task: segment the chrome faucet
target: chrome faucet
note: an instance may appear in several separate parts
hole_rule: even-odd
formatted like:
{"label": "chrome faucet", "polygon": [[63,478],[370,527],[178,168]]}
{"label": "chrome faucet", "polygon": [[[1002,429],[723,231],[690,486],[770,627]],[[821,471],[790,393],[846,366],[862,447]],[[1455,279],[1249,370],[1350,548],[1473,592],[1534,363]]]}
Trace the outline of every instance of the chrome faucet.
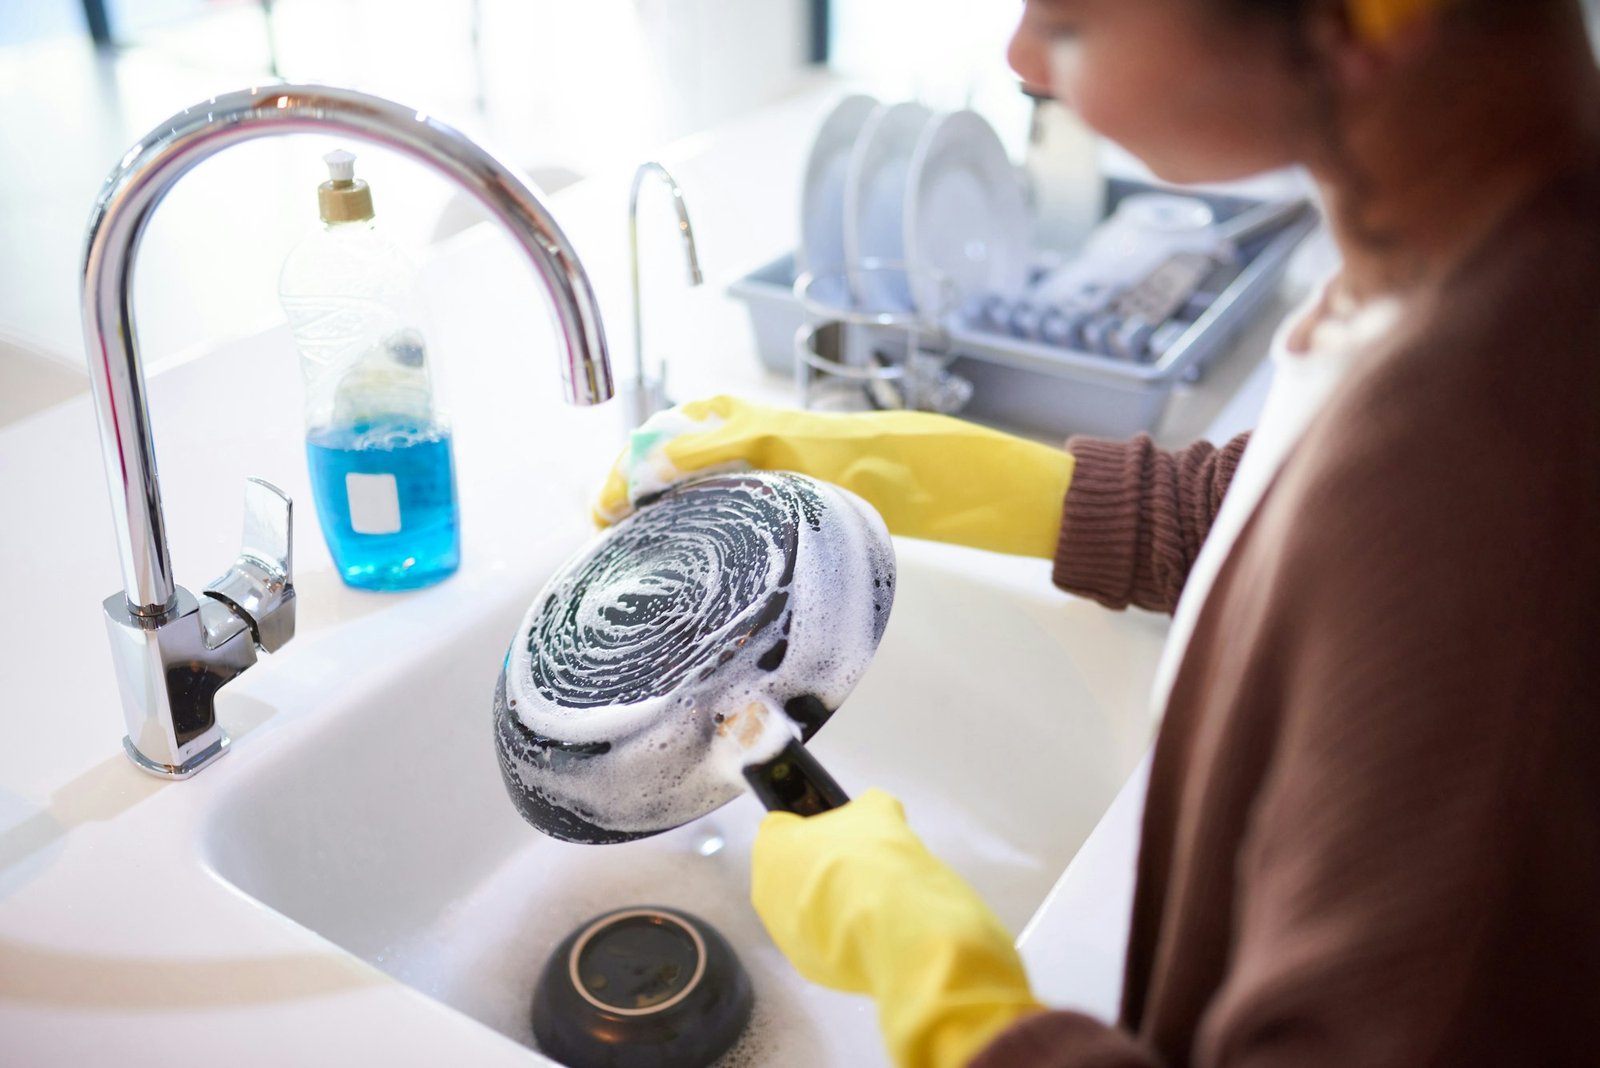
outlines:
{"label": "chrome faucet", "polygon": [[569,402],[588,405],[608,400],[614,392],[599,306],[577,254],[537,195],[506,166],[458,132],[422,112],[355,91],[317,86],[276,85],[221,95],[174,115],[131,148],[107,179],[90,218],[85,252],[82,313],[91,381],[114,517],[125,589],[103,602],[128,731],[123,748],[138,767],[157,775],[184,779],[227,750],[228,739],[215,719],[216,690],[255,663],[257,649],[272,652],[292,637],[294,629],[290,501],[279,489],[259,480],[247,480],[244,551],[236,563],[198,599],[173,581],[131,298],[133,267],[142,235],[158,203],[184,174],[214,153],[244,140],[295,132],[337,133],[372,141],[424,162],[475,195],[512,234],[549,290],[566,356],[561,368]]}
{"label": "chrome faucet", "polygon": [[688,285],[692,287],[702,284],[703,277],[699,264],[695,238],[681,188],[667,169],[660,162],[649,161],[637,168],[632,181],[629,203],[629,229],[633,326],[634,378],[623,386],[625,412],[629,427],[636,427],[656,411],[668,406],[665,384],[666,368],[664,359],[660,374],[652,379],[645,368],[642,316],[641,276],[638,235],[638,204],[643,183],[653,175],[659,177],[669,188],[677,218],[677,227],[682,237],[686,257]]}

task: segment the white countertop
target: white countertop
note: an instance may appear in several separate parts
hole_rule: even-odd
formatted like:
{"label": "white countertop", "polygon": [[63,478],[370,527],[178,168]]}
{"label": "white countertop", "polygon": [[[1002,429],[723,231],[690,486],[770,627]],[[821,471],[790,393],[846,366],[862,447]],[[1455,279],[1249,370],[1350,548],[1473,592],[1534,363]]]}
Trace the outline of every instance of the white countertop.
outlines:
{"label": "white countertop", "polygon": [[[162,783],[135,770],[119,751],[123,729],[99,606],[120,583],[90,400],[82,396],[0,430],[0,547],[15,608],[0,625],[0,691],[7,744],[0,748],[0,1061],[9,1064],[527,1064],[527,1050],[401,984],[249,899],[193,860],[204,811],[227,781],[215,770],[182,784]],[[526,543],[571,536],[584,522],[584,501],[620,437],[612,411],[558,408],[554,344],[531,270],[499,233],[477,226],[445,244],[425,270],[444,397],[455,414],[463,515],[495,515],[494,529],[518,533],[476,545],[459,576],[426,594],[429,615],[442,628],[471,612],[475,590],[502,579]],[[686,190],[708,283],[683,295],[670,225],[647,229],[647,268],[662,280],[648,286],[651,337],[695,338],[693,346],[671,346],[671,379],[680,398],[730,391],[781,403],[793,397],[788,379],[760,370],[742,308],[722,295],[728,282],[790,248],[806,141],[835,91],[812,92],[661,154]],[[281,327],[153,376],[150,396],[176,577],[192,589],[222,570],[236,551],[240,478],[257,473],[310,501],[301,452],[299,384],[292,345]],[[341,664],[377,629],[400,624],[392,602],[342,589],[318,540],[303,536],[297,548],[301,613],[297,640],[223,691],[218,712],[238,743],[228,762],[249,761],[251,747],[307,727],[320,701],[359,683]],[[1041,994],[1110,1013],[1121,956],[1117,896],[1130,881],[1138,791],[1133,785],[1056,891],[1051,917],[1036,918],[1024,942]],[[552,198],[556,215],[584,258],[605,311],[616,366],[625,365],[629,334],[625,208],[629,174],[593,178]],[[1208,425],[1256,362],[1231,359],[1187,400],[1190,422]],[[1157,642],[1161,628],[1147,617],[1107,636],[1136,631]],[[1023,565],[995,557],[996,575]],[[531,426],[519,397],[542,414]],[[1241,344],[1260,347],[1259,330]]]}

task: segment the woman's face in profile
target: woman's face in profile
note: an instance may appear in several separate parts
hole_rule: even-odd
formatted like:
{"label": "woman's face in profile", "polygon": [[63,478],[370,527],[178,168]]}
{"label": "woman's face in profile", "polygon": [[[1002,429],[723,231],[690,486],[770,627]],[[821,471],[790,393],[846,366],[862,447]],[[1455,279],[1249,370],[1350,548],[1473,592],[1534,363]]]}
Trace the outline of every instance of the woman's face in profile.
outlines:
{"label": "woman's face in profile", "polygon": [[1239,177],[1298,161],[1307,131],[1308,84],[1317,76],[1306,61],[1298,69],[1290,46],[1298,29],[1275,16],[1257,14],[1242,0],[1028,0],[1008,53],[1011,64],[1026,83],[1054,94],[1076,110],[1089,125],[1143,159],[1160,177],[1173,181],[1215,181]]}

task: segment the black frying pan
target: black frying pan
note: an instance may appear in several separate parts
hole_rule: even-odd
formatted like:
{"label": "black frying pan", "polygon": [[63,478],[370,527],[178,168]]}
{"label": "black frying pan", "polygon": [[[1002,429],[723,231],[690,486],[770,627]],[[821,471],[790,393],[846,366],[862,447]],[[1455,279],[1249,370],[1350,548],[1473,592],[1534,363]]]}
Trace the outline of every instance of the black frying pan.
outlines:
{"label": "black frying pan", "polygon": [[672,829],[708,813],[750,787],[768,808],[810,814],[843,804],[847,796],[801,745],[825,723],[865,672],[887,622],[893,599],[894,557],[886,528],[873,509],[847,491],[794,474],[757,472],[704,478],[677,486],[599,537],[558,572],[540,593],[512,644],[495,695],[495,735],[503,777],[516,808],[538,829],[563,840],[593,844],[627,841]]}

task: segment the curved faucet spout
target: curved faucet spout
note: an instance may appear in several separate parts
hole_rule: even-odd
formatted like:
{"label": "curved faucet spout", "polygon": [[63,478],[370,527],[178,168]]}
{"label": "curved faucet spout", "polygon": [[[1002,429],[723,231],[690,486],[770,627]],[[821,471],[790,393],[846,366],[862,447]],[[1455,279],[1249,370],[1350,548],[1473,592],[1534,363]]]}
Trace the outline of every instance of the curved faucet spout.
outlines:
{"label": "curved faucet spout", "polygon": [[234,144],[264,136],[297,132],[340,133],[379,144],[426,163],[476,196],[521,245],[550,294],[566,357],[561,369],[569,401],[592,405],[611,398],[613,386],[599,306],[576,252],[538,196],[506,166],[457,131],[419,111],[356,91],[309,85],[283,85],[236,91],[195,105],[163,122],[129,151],[107,179],[90,217],[84,262],[83,319],[88,361],[114,509],[127,601],[132,613],[155,618],[172,607],[175,598],[131,303],[133,265],[141,237],[155,208],[178,180],[201,161]]}
{"label": "curved faucet spout", "polygon": [[245,550],[233,568],[196,599],[173,580],[131,298],[134,263],[145,227],[164,196],[196,164],[233,144],[269,135],[297,132],[337,133],[373,142],[422,161],[476,196],[521,246],[549,291],[566,356],[561,369],[569,401],[594,405],[613,396],[613,382],[598,302],[576,252],[538,196],[507,167],[462,134],[420,112],[374,96],[330,87],[283,85],[233,92],[193,106],[161,124],[128,151],[106,181],[89,220],[84,263],[82,312],[89,369],[115,522],[125,589],[104,604],[128,731],[123,746],[137,765],[158,775],[185,778],[225,751],[228,740],[215,720],[214,693],[254,662],[256,649],[275,650],[293,634],[294,600],[288,499],[272,485],[253,481],[247,489]]}
{"label": "curved faucet spout", "polygon": [[627,414],[629,428],[636,427],[657,410],[667,406],[665,375],[667,370],[665,360],[661,362],[659,373],[652,379],[645,369],[638,215],[640,194],[646,180],[653,176],[661,180],[669,190],[677,220],[676,227],[682,239],[689,287],[700,286],[703,281],[695,238],[682,190],[674,177],[661,163],[652,160],[641,164],[636,170],[631,183],[628,212],[633,326],[633,379],[626,387],[625,401],[629,406]]}

